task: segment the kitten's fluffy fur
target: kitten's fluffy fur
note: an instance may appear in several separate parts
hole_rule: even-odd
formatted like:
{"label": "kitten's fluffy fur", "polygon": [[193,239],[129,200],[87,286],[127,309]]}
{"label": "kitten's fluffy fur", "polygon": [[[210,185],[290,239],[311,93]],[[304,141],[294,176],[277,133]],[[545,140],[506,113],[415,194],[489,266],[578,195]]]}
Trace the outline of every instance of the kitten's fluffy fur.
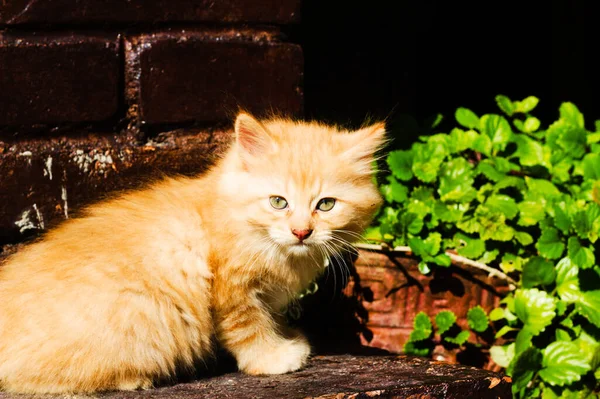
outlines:
{"label": "kitten's fluffy fur", "polygon": [[[288,302],[324,269],[324,256],[340,250],[369,224],[381,200],[372,180],[371,162],[384,139],[384,125],[379,124],[351,133],[316,124],[277,119],[260,122],[242,112],[235,121],[236,140],[221,160],[201,177],[170,179],[89,208],[84,217],[67,221],[9,259],[0,267],[0,388],[11,392],[88,392],[117,389],[126,390],[151,387],[158,380],[174,377],[178,370],[189,368],[211,355],[211,343],[214,337],[234,356],[241,371],[255,375],[285,373],[303,367],[311,349],[300,332],[285,330],[278,315]],[[337,199],[331,211],[317,210],[318,201],[326,196]],[[270,204],[270,196],[284,196],[289,206],[279,211]],[[313,229],[303,245],[290,229]]]}

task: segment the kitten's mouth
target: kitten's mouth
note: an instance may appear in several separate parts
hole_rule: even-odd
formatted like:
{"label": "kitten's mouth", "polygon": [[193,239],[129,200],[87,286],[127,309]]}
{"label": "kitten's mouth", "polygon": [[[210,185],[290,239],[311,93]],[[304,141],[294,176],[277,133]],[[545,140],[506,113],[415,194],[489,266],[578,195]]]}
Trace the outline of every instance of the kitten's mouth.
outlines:
{"label": "kitten's mouth", "polygon": [[300,255],[301,254],[305,254],[310,249],[310,245],[306,243],[302,242],[298,242],[293,244],[289,245],[289,252],[290,250],[292,254],[293,253]]}
{"label": "kitten's mouth", "polygon": [[293,244],[292,245],[292,246],[297,247],[308,247],[312,244],[305,241],[299,241]]}

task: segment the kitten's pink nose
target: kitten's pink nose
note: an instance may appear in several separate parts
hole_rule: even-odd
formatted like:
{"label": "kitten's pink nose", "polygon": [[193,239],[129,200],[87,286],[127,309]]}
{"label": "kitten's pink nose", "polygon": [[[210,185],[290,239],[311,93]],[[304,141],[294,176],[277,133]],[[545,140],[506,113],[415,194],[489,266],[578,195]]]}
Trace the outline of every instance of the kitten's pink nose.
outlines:
{"label": "kitten's pink nose", "polygon": [[307,229],[291,229],[292,233],[302,242],[302,241],[310,236],[313,230]]}

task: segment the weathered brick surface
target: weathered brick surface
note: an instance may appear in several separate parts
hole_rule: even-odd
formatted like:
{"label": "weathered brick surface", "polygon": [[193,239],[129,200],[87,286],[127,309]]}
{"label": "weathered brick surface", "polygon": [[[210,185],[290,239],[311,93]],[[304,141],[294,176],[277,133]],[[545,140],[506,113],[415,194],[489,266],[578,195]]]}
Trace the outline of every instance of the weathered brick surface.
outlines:
{"label": "weathered brick surface", "polygon": [[131,115],[142,123],[155,124],[188,121],[211,121],[230,118],[241,107],[259,115],[272,110],[295,117],[301,114],[303,97],[301,87],[303,72],[303,60],[301,48],[294,44],[284,43],[279,40],[277,31],[271,30],[226,29],[222,30],[177,30],[126,37],[127,97]]}
{"label": "weathered brick surface", "polygon": [[10,0],[0,2],[0,23],[9,25],[30,24],[92,23],[153,22],[236,22],[282,23],[298,22],[300,14],[300,0],[140,0]]}
{"label": "weathered brick surface", "polygon": [[21,241],[26,237],[46,229],[52,224],[70,216],[84,205],[103,197],[108,193],[138,186],[166,174],[176,173],[190,175],[204,170],[226,145],[232,135],[227,131],[188,130],[184,132],[175,131],[163,134],[141,145],[125,135],[115,136],[84,134],[77,137],[59,137],[42,140],[25,140],[12,143],[0,141],[0,244]]}
{"label": "weathered brick surface", "polygon": [[100,121],[111,117],[117,112],[119,99],[119,43],[117,35],[91,34],[57,34],[51,33],[35,34],[24,34],[0,32],[0,125],[30,125],[42,123],[75,122]]}

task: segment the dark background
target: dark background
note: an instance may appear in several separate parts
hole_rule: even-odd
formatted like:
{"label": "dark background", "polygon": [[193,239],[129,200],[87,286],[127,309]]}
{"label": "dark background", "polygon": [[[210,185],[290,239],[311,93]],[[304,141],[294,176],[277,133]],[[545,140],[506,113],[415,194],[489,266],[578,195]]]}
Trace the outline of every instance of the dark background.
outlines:
{"label": "dark background", "polygon": [[410,144],[415,133],[405,115],[411,115],[420,125],[433,114],[443,113],[446,126],[452,126],[454,110],[460,106],[468,107],[479,114],[498,112],[494,99],[497,94],[504,94],[516,101],[535,94],[541,101],[534,113],[545,125],[557,119],[560,102],[573,101],[584,114],[588,129],[593,129],[593,121],[600,118],[598,66],[592,59],[600,43],[595,37],[595,18],[591,4],[581,0],[555,0],[542,3],[522,1],[486,2],[430,0],[408,2],[374,0],[357,2],[342,0],[304,0],[301,24],[292,32],[293,38],[303,46],[305,58],[305,111],[307,117],[357,127],[369,117],[375,119],[387,118],[400,146]]}

